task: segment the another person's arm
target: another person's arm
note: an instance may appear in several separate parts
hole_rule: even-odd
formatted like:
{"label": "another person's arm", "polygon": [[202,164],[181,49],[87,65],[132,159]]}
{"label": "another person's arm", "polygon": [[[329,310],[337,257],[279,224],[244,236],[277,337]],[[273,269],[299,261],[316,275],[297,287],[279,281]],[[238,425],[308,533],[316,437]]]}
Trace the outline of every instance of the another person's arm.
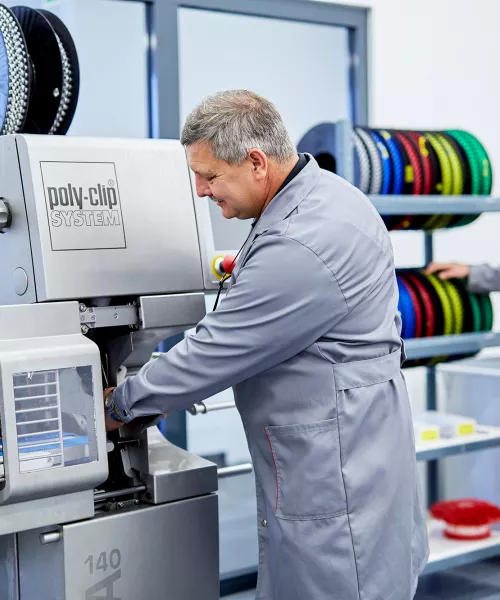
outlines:
{"label": "another person's arm", "polygon": [[443,279],[460,278],[468,277],[468,287],[471,292],[480,293],[487,293],[496,291],[500,291],[500,267],[494,267],[486,264],[469,266],[464,264],[454,263],[431,263],[426,270],[426,274],[437,274],[439,278]]}

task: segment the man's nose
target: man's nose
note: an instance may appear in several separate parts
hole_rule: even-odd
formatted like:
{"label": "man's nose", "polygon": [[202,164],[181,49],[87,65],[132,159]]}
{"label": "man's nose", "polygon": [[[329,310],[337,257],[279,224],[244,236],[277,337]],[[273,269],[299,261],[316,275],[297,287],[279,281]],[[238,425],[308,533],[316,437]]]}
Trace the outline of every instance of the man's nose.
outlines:
{"label": "man's nose", "polygon": [[196,190],[197,194],[201,199],[201,197],[210,196],[211,192],[208,185],[206,181],[201,178],[197,177],[196,178]]}

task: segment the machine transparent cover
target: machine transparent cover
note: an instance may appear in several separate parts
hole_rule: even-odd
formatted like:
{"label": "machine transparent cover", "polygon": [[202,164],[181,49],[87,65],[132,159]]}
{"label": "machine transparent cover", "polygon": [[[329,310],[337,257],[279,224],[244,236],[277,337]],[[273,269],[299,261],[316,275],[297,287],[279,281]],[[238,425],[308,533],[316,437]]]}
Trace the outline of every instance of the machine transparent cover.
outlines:
{"label": "machine transparent cover", "polygon": [[20,473],[29,473],[46,469],[66,467],[96,461],[98,457],[95,410],[95,400],[93,392],[93,374],[91,365],[50,370],[16,373],[13,377],[13,384],[16,418],[19,468]]}

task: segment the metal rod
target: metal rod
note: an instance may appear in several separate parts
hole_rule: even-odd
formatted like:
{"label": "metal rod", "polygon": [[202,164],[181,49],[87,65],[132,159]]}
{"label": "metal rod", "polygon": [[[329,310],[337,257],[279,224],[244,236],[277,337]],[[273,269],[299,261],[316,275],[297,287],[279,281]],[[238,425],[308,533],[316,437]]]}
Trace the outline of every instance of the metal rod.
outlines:
{"label": "metal rod", "polygon": [[124,496],[131,494],[145,492],[147,488],[147,486],[143,484],[139,485],[114,491],[104,492],[94,492],[94,502],[103,501],[112,498]]}
{"label": "metal rod", "polygon": [[194,416],[201,414],[205,414],[209,412],[230,409],[236,406],[234,401],[229,401],[225,402],[222,402],[210,404],[206,404],[203,402],[197,403],[192,406],[188,408],[188,412]]}
{"label": "metal rod", "polygon": [[253,472],[253,465],[250,463],[243,463],[241,464],[227,467],[223,467],[218,469],[218,475],[219,479],[232,477],[241,475]]}

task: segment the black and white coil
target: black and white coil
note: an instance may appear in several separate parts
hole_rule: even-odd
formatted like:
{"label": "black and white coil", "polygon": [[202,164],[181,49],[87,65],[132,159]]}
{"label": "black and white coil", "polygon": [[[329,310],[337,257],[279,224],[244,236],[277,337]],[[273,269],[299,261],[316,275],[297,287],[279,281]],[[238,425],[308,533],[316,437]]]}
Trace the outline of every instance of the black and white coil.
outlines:
{"label": "black and white coil", "polygon": [[0,135],[15,133],[21,130],[25,121],[28,109],[30,85],[29,76],[28,56],[22,30],[16,18],[8,8],[0,5],[0,31],[5,52],[3,59],[4,63],[0,67],[9,76],[2,79],[2,88],[1,93],[6,96],[7,101],[0,116],[2,122]]}
{"label": "black and white coil", "polygon": [[0,134],[28,133],[43,134],[66,134],[75,114],[79,90],[79,69],[77,52],[69,31],[57,16],[45,10],[37,10],[23,6],[9,8],[0,4]]}

